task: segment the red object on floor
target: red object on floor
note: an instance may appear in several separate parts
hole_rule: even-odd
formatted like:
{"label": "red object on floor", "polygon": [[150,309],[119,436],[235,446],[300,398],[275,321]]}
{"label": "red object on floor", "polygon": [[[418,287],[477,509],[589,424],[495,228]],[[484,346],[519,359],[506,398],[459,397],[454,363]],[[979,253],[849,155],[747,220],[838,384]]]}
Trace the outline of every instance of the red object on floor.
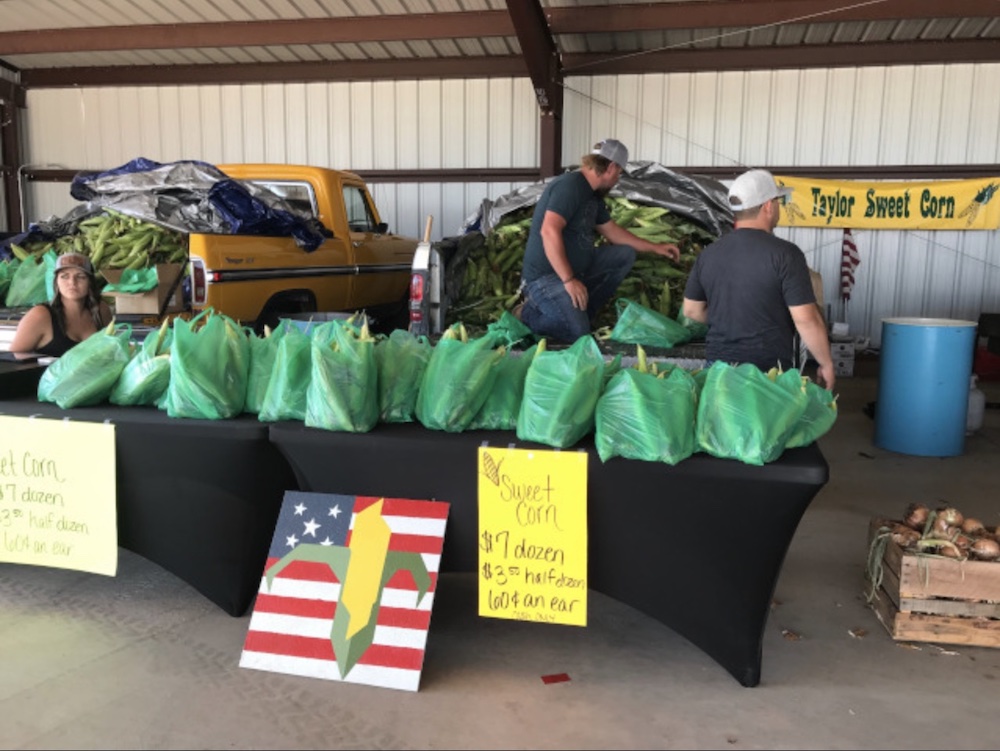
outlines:
{"label": "red object on floor", "polygon": [[1000,380],[1000,355],[989,352],[985,345],[977,348],[974,358],[973,371],[981,380]]}
{"label": "red object on floor", "polygon": [[546,684],[569,681],[570,677],[565,672],[560,674],[555,674],[542,676],[542,681]]}

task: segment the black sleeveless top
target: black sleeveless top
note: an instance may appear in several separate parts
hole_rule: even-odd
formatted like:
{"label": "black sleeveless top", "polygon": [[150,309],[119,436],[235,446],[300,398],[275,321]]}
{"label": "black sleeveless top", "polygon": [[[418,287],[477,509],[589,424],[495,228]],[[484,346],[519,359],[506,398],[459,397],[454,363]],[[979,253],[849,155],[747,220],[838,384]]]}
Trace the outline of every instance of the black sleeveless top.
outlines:
{"label": "black sleeveless top", "polygon": [[44,303],[43,305],[48,312],[52,323],[53,338],[49,343],[36,349],[38,353],[49,356],[58,357],[64,354],[79,342],[70,338],[62,328],[57,316],[53,312],[50,304]]}

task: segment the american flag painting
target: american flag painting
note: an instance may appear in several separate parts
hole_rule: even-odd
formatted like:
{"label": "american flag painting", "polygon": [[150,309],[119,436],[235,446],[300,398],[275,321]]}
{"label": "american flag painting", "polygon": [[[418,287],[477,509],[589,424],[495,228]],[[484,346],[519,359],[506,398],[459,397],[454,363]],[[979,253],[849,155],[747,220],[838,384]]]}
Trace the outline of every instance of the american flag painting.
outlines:
{"label": "american flag painting", "polygon": [[240,667],[413,691],[418,690],[436,586],[449,504],[444,502],[289,491],[285,494],[240,661]]}

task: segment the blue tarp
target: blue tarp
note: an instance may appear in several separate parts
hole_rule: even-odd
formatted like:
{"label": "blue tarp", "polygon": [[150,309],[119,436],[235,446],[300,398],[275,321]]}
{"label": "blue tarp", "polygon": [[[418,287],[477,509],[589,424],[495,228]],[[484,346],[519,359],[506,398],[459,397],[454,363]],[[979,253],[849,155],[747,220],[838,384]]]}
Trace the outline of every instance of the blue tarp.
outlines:
{"label": "blue tarp", "polygon": [[114,169],[99,173],[80,173],[72,181],[70,191],[72,196],[83,203],[64,216],[31,225],[27,231],[0,242],[0,257],[10,256],[9,245],[38,240],[53,240],[61,236],[74,233],[79,222],[108,208],[184,233],[237,234],[271,236],[291,236],[303,250],[314,251],[330,233],[316,218],[298,212],[273,193],[253,184],[236,180],[209,163],[192,160],[162,163],[140,157]]}

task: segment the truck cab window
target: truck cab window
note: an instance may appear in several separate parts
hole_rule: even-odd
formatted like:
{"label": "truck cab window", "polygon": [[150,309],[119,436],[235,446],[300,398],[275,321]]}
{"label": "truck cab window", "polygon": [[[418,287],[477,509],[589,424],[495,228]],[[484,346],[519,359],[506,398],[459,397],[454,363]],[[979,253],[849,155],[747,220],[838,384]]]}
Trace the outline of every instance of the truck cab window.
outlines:
{"label": "truck cab window", "polygon": [[315,218],[319,216],[313,186],[308,183],[289,181],[268,181],[254,180],[252,184],[265,188],[285,201],[291,208],[300,213]]}
{"label": "truck cab window", "polygon": [[354,232],[377,232],[374,219],[363,190],[355,187],[345,186],[343,192],[347,218],[350,230]]}

